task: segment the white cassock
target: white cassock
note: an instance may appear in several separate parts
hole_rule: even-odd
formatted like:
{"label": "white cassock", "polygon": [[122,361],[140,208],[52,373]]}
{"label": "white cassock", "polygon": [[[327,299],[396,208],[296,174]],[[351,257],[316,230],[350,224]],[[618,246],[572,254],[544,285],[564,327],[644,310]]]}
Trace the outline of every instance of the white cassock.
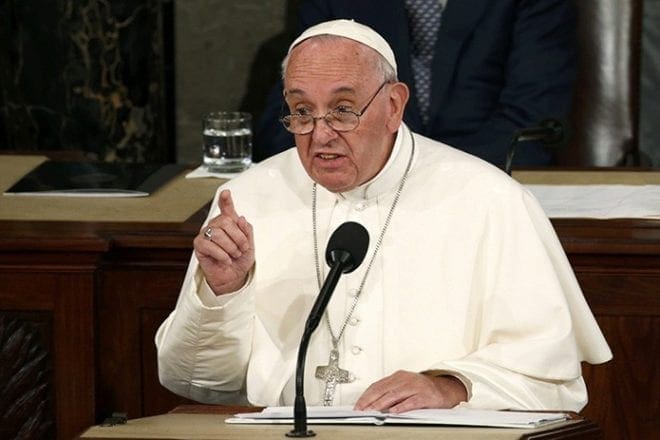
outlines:
{"label": "white cassock", "polygon": [[[612,355],[587,305],[553,228],[532,194],[502,172],[477,158],[411,132],[402,124],[389,162],[374,179],[350,192],[336,195],[318,186],[317,205],[319,252],[324,277],[328,270],[324,257],[327,240],[337,226],[350,219],[367,227],[371,239],[365,262],[355,271],[342,277],[327,308],[335,335],[349,311],[397,189],[415,144],[412,167],[354,313],[339,344],[339,365],[350,372],[354,381],[337,386],[334,405],[352,405],[370,384],[398,370],[447,372],[457,375],[468,387],[469,401],[462,405],[477,408],[549,409],[580,410],[588,400],[579,362],[602,363]],[[239,292],[217,297],[211,293],[193,255],[176,307],[156,334],[160,381],[173,392],[204,402],[248,401],[258,406],[289,405],[293,403],[295,362],[305,320],[319,290],[316,276],[312,222],[312,182],[300,164],[294,148],[255,166],[221,187],[231,189],[237,211],[254,226],[256,265],[247,285]],[[305,394],[308,405],[320,405],[325,382],[313,376],[317,366],[327,364],[332,345],[328,329],[324,320],[311,338],[305,370]],[[216,195],[209,218],[219,214]]]}

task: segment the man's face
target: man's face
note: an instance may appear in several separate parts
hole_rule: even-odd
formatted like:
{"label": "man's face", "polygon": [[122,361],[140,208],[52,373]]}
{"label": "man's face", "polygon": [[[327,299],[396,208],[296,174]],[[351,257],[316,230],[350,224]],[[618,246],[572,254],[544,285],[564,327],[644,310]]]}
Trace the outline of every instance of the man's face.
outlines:
{"label": "man's face", "polygon": [[[358,113],[376,92],[383,81],[383,75],[374,67],[377,55],[369,48],[351,40],[345,39],[324,40],[310,39],[295,47],[291,54],[285,76],[285,97],[291,113],[307,112],[318,118],[337,108],[349,109]],[[380,171],[389,157],[401,118],[402,109],[392,102],[392,84],[387,84],[377,94],[360,120],[358,127],[349,132],[336,132],[322,119],[317,119],[313,132],[303,135],[295,135],[297,150],[303,166],[312,179],[332,192],[348,191],[368,181]]]}

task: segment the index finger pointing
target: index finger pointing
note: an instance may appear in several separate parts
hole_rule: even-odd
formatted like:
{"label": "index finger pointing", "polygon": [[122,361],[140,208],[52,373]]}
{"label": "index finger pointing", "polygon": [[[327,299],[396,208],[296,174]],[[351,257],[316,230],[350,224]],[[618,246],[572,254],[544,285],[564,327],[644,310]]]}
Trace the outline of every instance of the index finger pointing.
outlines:
{"label": "index finger pointing", "polygon": [[239,217],[236,212],[230,190],[223,190],[220,195],[218,202],[221,214],[226,215],[233,219],[237,221]]}

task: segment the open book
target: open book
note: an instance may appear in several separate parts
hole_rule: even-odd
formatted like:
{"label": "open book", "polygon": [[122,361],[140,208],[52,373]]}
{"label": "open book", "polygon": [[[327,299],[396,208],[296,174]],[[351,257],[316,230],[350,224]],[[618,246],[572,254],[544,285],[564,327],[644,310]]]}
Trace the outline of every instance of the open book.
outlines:
{"label": "open book", "polygon": [[[447,409],[422,409],[396,414],[390,414],[377,411],[356,411],[349,407],[317,407],[313,406],[307,408],[308,424],[373,424],[377,425],[392,424],[416,424],[510,428],[533,429],[569,419],[568,414],[564,413],[479,410],[461,408]],[[293,407],[268,407],[259,412],[234,414],[234,417],[226,419],[226,423],[239,424],[293,424]]]}

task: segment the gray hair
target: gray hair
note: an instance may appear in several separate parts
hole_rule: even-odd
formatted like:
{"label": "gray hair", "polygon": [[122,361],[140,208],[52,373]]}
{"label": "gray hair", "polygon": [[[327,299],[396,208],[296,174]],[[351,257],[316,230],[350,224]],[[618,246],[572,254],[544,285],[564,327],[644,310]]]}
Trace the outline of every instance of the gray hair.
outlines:
{"label": "gray hair", "polygon": [[[385,58],[385,57],[375,50],[368,46],[364,45],[363,46],[371,51],[376,57],[376,63],[374,67],[378,72],[382,74],[383,82],[394,82],[399,81],[393,67]],[[323,41],[335,41],[341,39],[348,39],[345,37],[338,36],[336,35],[325,34],[311,37],[308,39],[319,39]],[[281,72],[282,80],[284,81],[288,64],[290,59],[291,49],[283,60],[281,66]]]}

